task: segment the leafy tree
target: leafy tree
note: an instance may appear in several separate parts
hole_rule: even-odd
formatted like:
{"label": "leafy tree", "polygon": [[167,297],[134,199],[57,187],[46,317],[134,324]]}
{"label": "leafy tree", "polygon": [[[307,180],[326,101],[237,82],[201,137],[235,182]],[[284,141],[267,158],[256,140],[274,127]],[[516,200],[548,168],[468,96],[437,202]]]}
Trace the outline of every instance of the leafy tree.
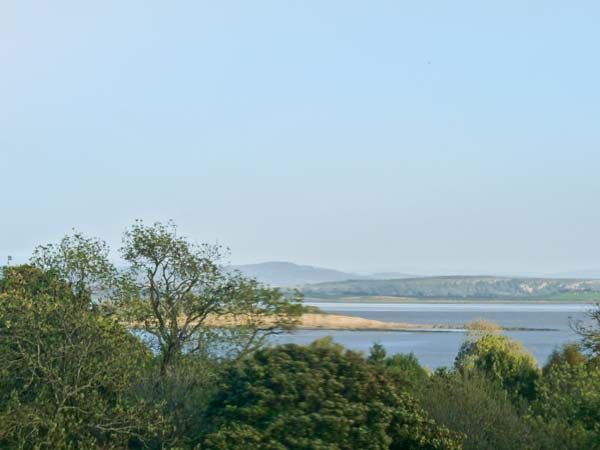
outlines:
{"label": "leafy tree", "polygon": [[584,449],[595,450],[600,449],[600,369],[594,364],[589,362],[570,359],[566,357],[573,350],[569,350],[554,359],[545,369],[543,375],[537,383],[537,397],[531,406],[532,421],[540,431],[539,436],[542,449],[575,450]]}
{"label": "leafy tree", "polygon": [[148,376],[139,382],[132,390],[131,395],[153,405],[159,405],[162,416],[166,418],[171,426],[163,429],[160,438],[154,439],[152,443],[152,449],[186,449],[194,447],[190,444],[196,441],[198,436],[205,428],[208,420],[204,414],[217,391],[220,380],[227,363],[205,358],[201,355],[184,354],[164,375],[160,376],[160,358],[156,358]]}
{"label": "leafy tree", "polygon": [[588,359],[586,355],[581,350],[579,344],[574,343],[564,344],[561,349],[553,351],[543,369],[544,374],[554,368],[552,367],[565,365],[574,366],[587,363]]}
{"label": "leafy tree", "polygon": [[219,265],[225,250],[219,246],[206,244],[197,245],[178,235],[174,223],[163,224],[158,223],[148,226],[139,220],[125,233],[121,253],[130,266],[129,272],[118,302],[121,314],[129,321],[140,325],[146,333],[154,337],[162,358],[162,375],[184,352],[223,356],[233,356],[242,355],[260,346],[268,335],[293,327],[301,312],[300,297],[288,298],[278,290],[265,287],[252,280],[223,271]]}
{"label": "leafy tree", "polygon": [[402,384],[405,384],[413,388],[427,380],[429,376],[429,371],[419,364],[418,360],[413,353],[405,354],[398,354],[388,357],[384,348],[381,344],[377,343],[371,347],[368,359],[369,363],[377,364],[386,369],[387,373],[394,377],[395,380]]}
{"label": "leafy tree", "polygon": [[259,351],[240,365],[229,370],[224,378],[220,392],[208,411],[207,417],[213,421],[213,429],[203,437],[203,449],[254,450],[365,450],[460,449],[458,437],[428,418],[409,394],[398,389],[389,379],[385,371],[366,361],[360,354],[347,351],[325,339],[307,346],[287,345]]}
{"label": "leafy tree", "polygon": [[588,315],[589,321],[579,321],[574,323],[574,327],[581,337],[581,346],[591,357],[597,366],[600,366],[600,303],[597,303],[594,308],[589,311]]}
{"label": "leafy tree", "polygon": [[[128,396],[131,387],[141,379],[143,369],[151,357],[146,348],[140,341],[112,320],[88,309],[81,308],[79,293],[73,293],[67,284],[31,267],[19,267],[6,270],[0,295],[0,448],[36,449],[125,448],[129,442],[143,442],[152,431],[149,427],[161,425],[158,417],[152,414],[153,407]],[[60,291],[60,296],[52,295]]]}
{"label": "leafy tree", "polygon": [[74,231],[72,235],[67,235],[57,244],[50,244],[38,246],[34,251],[31,261],[32,265],[63,280],[72,291],[82,306],[90,306],[93,296],[98,301],[108,293],[109,288],[113,285],[116,275],[116,270],[114,266],[109,260],[109,248],[105,242],[99,239],[87,237],[80,232]]}
{"label": "leafy tree", "polygon": [[497,382],[507,390],[517,402],[521,399],[532,399],[535,394],[535,382],[539,375],[539,371],[534,357],[524,349],[520,343],[504,335],[484,333],[475,338],[471,338],[463,343],[455,360],[455,368],[464,373],[475,370],[481,371],[492,381]]}
{"label": "leafy tree", "polygon": [[417,386],[417,394],[424,409],[437,422],[453,430],[461,432],[466,436],[463,446],[465,450],[514,450],[535,448],[535,436],[525,419],[519,415],[517,408],[512,404],[507,392],[500,386],[478,371],[472,371],[467,373],[440,371]]}
{"label": "leafy tree", "polygon": [[73,294],[71,290],[67,284],[52,273],[38,268],[31,265],[21,265],[19,266],[7,266],[2,269],[2,275],[0,278],[0,293],[10,294],[32,298],[43,295],[56,301],[61,301],[66,298],[72,298]]}
{"label": "leafy tree", "polygon": [[379,364],[384,363],[387,353],[383,345],[376,341],[371,347],[369,352],[368,361],[372,363]]}

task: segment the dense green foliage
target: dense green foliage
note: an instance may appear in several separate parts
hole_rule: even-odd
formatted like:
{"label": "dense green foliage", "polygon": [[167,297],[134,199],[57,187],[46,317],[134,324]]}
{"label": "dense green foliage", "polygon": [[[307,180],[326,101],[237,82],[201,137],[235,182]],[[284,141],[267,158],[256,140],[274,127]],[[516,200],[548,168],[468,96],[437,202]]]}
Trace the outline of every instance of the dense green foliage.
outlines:
{"label": "dense green foliage", "polygon": [[367,357],[323,339],[308,346],[288,345],[265,349],[264,337],[292,327],[302,308],[297,299],[234,274],[222,274],[214,247],[195,247],[166,226],[136,224],[125,237],[124,256],[130,265],[126,272],[117,272],[108,259],[108,249],[102,241],[77,234],[36,250],[31,265],[4,268],[0,277],[0,449],[54,449],[259,450],[408,450],[413,449],[600,450],[600,307],[591,314],[591,323],[578,327],[582,341],[556,350],[542,370],[520,344],[503,335],[495,326],[476,326],[460,349],[453,367],[430,372],[412,354],[388,356],[381,345],[375,344]]}
{"label": "dense green foliage", "polygon": [[386,352],[383,346],[376,342],[371,348],[368,360],[370,363],[379,365],[384,367],[388,377],[393,377],[396,383],[406,385],[412,387],[420,386],[429,376],[429,371],[419,364],[418,360],[412,353],[406,354],[397,354],[390,357],[386,357]]}
{"label": "dense green foliage", "polygon": [[535,359],[532,355],[524,350],[521,344],[503,335],[491,333],[484,333],[477,338],[466,340],[461,347],[455,361],[455,367],[462,373],[477,371],[484,373],[491,381],[496,382],[509,392],[515,400],[522,399],[531,400],[535,394],[535,382],[539,374]]}
{"label": "dense green foliage", "polygon": [[534,422],[540,430],[541,441],[544,446],[568,450],[585,449],[593,450],[600,449],[600,370],[594,360],[586,360],[583,354],[579,352],[572,346],[566,346],[562,351],[554,354],[549,363],[544,369],[544,375],[537,383],[537,396],[531,406],[531,414]]}
{"label": "dense green foliage", "polygon": [[325,450],[442,449],[459,449],[460,445],[458,437],[438,426],[423,413],[417,403],[406,393],[393,384],[384,369],[368,363],[362,355],[348,351],[326,340],[317,342],[307,347],[287,345],[258,352],[240,367],[233,368],[227,372],[221,391],[207,412],[216,423],[216,430],[205,438],[205,449],[284,450],[298,450],[319,449]]}
{"label": "dense green foliage", "polygon": [[417,387],[417,395],[423,406],[437,422],[453,430],[462,432],[466,437],[464,444],[464,450],[510,450],[531,448],[534,440],[530,426],[522,418],[505,390],[489,379],[486,375],[476,371],[467,373],[438,371],[428,380]]}
{"label": "dense green foliage", "polygon": [[29,267],[6,271],[0,285],[0,447],[5,448],[75,449],[82,448],[123,448],[129,442],[142,441],[155,432],[148,424],[159,426],[152,406],[140,399],[133,399],[127,395],[130,388],[141,380],[144,368],[151,360],[151,355],[143,344],[111,319],[81,306],[79,293],[73,295],[65,285],[48,274]]}

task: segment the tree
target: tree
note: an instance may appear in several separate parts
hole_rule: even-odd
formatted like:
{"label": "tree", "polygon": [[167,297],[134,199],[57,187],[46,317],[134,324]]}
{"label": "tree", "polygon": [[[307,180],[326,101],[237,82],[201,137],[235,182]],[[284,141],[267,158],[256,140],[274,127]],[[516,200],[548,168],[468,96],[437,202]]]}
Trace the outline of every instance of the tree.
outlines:
{"label": "tree", "polygon": [[207,244],[197,245],[178,235],[174,223],[146,225],[138,220],[124,235],[121,251],[124,260],[129,263],[130,267],[118,300],[119,311],[128,321],[140,325],[145,332],[154,337],[161,355],[161,374],[165,374],[167,370],[184,352],[223,356],[237,356],[245,354],[261,345],[267,336],[280,330],[292,328],[301,312],[300,297],[288,298],[278,290],[265,287],[236,273],[227,273],[219,266],[225,250],[220,246]]}
{"label": "tree", "polygon": [[63,280],[72,291],[83,307],[91,307],[92,297],[97,301],[101,300],[108,292],[109,288],[113,285],[117,272],[114,266],[109,260],[109,246],[100,239],[87,237],[80,232],[74,231],[72,235],[67,235],[57,244],[50,244],[38,246],[34,251],[30,261],[32,265]]}
{"label": "tree", "polygon": [[133,441],[143,442],[152,431],[149,427],[161,425],[159,417],[153,413],[153,406],[129,397],[130,388],[141,379],[144,366],[152,359],[148,350],[139,340],[113,320],[81,306],[79,295],[73,293],[68,285],[50,273],[29,267],[19,267],[6,270],[0,291],[0,448],[33,449],[123,448]]}
{"label": "tree", "polygon": [[596,450],[600,449],[600,368],[592,361],[581,360],[577,357],[573,359],[573,349],[568,347],[551,360],[551,364],[545,366],[543,376],[537,381],[537,396],[531,407],[531,420],[538,429],[542,448],[546,449],[567,450],[576,450],[583,449]]}
{"label": "tree", "polygon": [[477,370],[482,372],[491,380],[498,383],[508,391],[516,403],[521,399],[533,399],[535,392],[535,382],[539,374],[535,358],[523,348],[521,344],[503,335],[488,333],[484,333],[476,337],[468,340],[463,343],[455,360],[455,368],[462,372]]}
{"label": "tree", "polygon": [[206,417],[212,421],[212,429],[201,438],[205,450],[260,450],[369,450],[460,449],[459,436],[437,425],[425,415],[411,396],[392,383],[385,372],[375,364],[368,363],[362,355],[344,349],[328,340],[321,340],[308,346],[286,345],[259,351],[239,366],[231,368],[224,377],[220,392],[209,409]]}
{"label": "tree", "polygon": [[31,298],[35,298],[39,296],[44,296],[58,302],[73,297],[72,291],[65,282],[52,273],[38,268],[31,265],[21,265],[4,267],[0,279],[0,293],[9,294]]}
{"label": "tree", "polygon": [[486,376],[478,371],[472,371],[467,373],[439,371],[428,380],[423,381],[417,386],[416,393],[423,407],[436,422],[458,432],[462,432],[466,437],[463,445],[465,450],[527,450],[535,448],[535,437],[527,422],[512,403],[508,394],[499,384],[492,381]]}
{"label": "tree", "polygon": [[405,354],[397,354],[390,357],[386,357],[386,352],[384,348],[381,344],[377,343],[371,347],[368,359],[370,363],[379,365],[385,369],[389,375],[393,377],[397,382],[414,388],[423,383],[429,378],[429,371],[420,365],[418,360],[413,353]]}
{"label": "tree", "polygon": [[575,331],[577,331],[581,337],[581,347],[588,353],[598,366],[600,366],[600,303],[597,303],[594,308],[590,310],[588,314],[589,318],[588,322],[579,321],[574,324]]}
{"label": "tree", "polygon": [[554,367],[564,365],[574,366],[587,363],[588,359],[586,355],[581,351],[579,343],[569,343],[564,345],[560,349],[554,350],[548,359],[548,361],[543,368],[543,372],[545,373],[549,371]]}

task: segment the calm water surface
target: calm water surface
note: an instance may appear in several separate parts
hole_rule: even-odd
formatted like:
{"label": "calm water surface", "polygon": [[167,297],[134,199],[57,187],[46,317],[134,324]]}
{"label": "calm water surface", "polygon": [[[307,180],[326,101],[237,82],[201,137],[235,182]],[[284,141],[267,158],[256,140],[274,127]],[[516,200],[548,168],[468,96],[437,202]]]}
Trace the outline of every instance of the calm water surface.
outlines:
{"label": "calm water surface", "polygon": [[[582,304],[455,304],[412,304],[307,302],[307,304],[317,306],[325,312],[390,322],[460,325],[478,319],[490,320],[504,327],[550,328],[554,331],[511,331],[506,334],[520,341],[536,358],[539,364],[543,365],[553,350],[565,343],[579,339],[569,326],[573,321],[584,320],[587,312],[593,306]],[[452,365],[459,348],[467,334],[460,331],[438,332],[350,331],[320,330],[300,330],[291,334],[281,335],[272,339],[274,343],[296,343],[305,344],[326,336],[332,336],[336,341],[350,349],[367,351],[373,343],[378,342],[384,346],[389,354],[413,352],[423,365],[433,368]]]}

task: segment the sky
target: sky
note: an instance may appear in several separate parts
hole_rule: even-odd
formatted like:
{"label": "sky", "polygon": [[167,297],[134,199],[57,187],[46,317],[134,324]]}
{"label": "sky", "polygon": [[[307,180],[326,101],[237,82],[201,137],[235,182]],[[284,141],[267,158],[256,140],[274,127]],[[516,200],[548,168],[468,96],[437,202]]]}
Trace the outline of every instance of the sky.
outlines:
{"label": "sky", "polygon": [[281,260],[362,272],[404,270],[415,273],[547,273],[600,268],[600,57],[600,3],[593,1],[344,1],[63,1],[4,0],[0,10],[0,263],[9,255],[24,262],[36,244],[56,241],[73,228],[106,240],[117,253],[122,232],[137,218],[147,222],[175,220],[181,233],[196,242],[218,242],[231,248],[230,262],[239,264]]}

